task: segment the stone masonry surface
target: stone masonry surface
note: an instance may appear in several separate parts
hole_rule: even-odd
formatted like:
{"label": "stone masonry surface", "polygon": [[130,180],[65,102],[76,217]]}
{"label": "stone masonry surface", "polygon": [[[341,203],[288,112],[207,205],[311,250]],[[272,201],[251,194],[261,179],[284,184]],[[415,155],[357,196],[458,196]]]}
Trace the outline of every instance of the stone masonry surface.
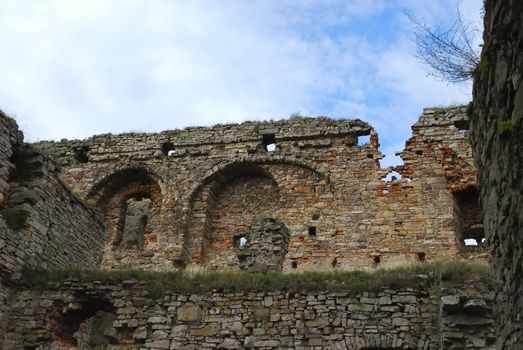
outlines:
{"label": "stone masonry surface", "polygon": [[[152,134],[140,133],[94,136],[88,139],[56,142],[42,142],[32,145],[43,153],[51,154],[62,167],[60,177],[74,193],[101,209],[107,228],[102,267],[111,269],[135,267],[159,270],[178,268],[239,269],[235,237],[248,234],[254,218],[265,215],[281,220],[290,232],[289,248],[283,263],[283,271],[314,269],[369,269],[395,266],[419,260],[470,258],[487,259],[487,248],[482,235],[481,210],[477,202],[476,178],[468,136],[468,119],[465,106],[446,109],[426,109],[413,128],[413,135],[401,153],[404,164],[396,168],[382,169],[379,164],[381,157],[377,133],[365,122],[358,120],[337,120],[326,118],[292,118],[287,120],[198,127]],[[137,203],[146,203],[140,218],[129,214]],[[394,169],[402,176],[388,181],[383,178]],[[473,247],[464,246],[465,239],[475,239],[480,245]],[[357,142],[365,135],[371,136],[368,142]],[[129,236],[135,244],[129,245]]]}
{"label": "stone masonry surface", "polygon": [[[453,348],[490,349],[492,342],[489,288],[435,290],[386,290],[358,295],[322,292],[292,295],[282,292],[237,294],[223,292],[201,295],[170,294],[159,301],[149,296],[137,280],[111,285],[67,281],[40,291],[24,290],[21,270],[28,265],[50,270],[73,267],[114,269],[131,268],[161,270],[184,269],[241,269],[238,239],[248,238],[246,246],[253,265],[259,264],[257,257],[270,252],[274,258],[267,270],[300,271],[311,269],[373,269],[401,265],[416,261],[467,259],[486,260],[488,246],[483,241],[482,211],[477,202],[476,175],[468,139],[468,118],[464,107],[424,110],[401,154],[404,164],[395,168],[381,169],[378,135],[367,123],[359,120],[335,120],[324,117],[258,122],[169,131],[153,134],[100,135],[84,140],[23,144],[23,136],[13,120],[0,113],[0,349],[58,349],[70,347],[82,349],[164,349],[235,348],[356,349],[387,348],[410,349],[434,349]],[[270,245],[251,236],[262,231],[272,237]],[[268,227],[256,224],[261,217],[272,220]],[[466,240],[476,240],[478,247],[465,246]],[[400,178],[384,179],[395,170]],[[370,136],[367,142],[358,141],[364,136]],[[481,290],[485,299],[473,293]]]}
{"label": "stone masonry surface", "polygon": [[216,292],[204,294],[183,294],[169,293],[159,298],[150,297],[143,284],[135,280],[128,280],[120,283],[82,282],[69,280],[61,283],[51,284],[43,291],[21,291],[14,300],[5,336],[4,350],[46,349],[181,349],[186,350],[209,349],[400,349],[494,349],[495,336],[492,312],[493,294],[484,282],[474,282],[469,285],[427,286],[418,288],[386,289],[371,293],[366,292],[352,295],[347,292],[327,292],[287,293],[283,292],[241,293]]}
{"label": "stone masonry surface", "polygon": [[[52,159],[35,151],[23,143],[23,136],[12,119],[0,113],[0,297],[0,324],[4,318],[11,285],[21,277],[20,272],[24,266],[37,266],[48,269],[71,267],[95,268],[99,267],[104,234],[104,226],[99,214],[74,196],[70,192],[56,175],[58,168]],[[0,331],[0,344],[3,335]]]}

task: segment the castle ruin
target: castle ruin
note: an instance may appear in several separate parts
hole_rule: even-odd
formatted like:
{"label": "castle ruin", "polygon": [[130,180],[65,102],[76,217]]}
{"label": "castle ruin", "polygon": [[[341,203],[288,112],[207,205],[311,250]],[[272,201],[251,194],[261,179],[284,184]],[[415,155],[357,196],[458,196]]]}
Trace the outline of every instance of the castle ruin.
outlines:
{"label": "castle ruin", "polygon": [[[488,245],[485,241],[468,130],[466,107],[425,109],[401,153],[403,165],[386,169],[381,168],[378,134],[367,122],[323,117],[198,127],[154,133],[105,134],[86,139],[26,144],[13,119],[0,115],[0,331],[0,349],[43,349],[82,348],[78,337],[64,331],[65,308],[57,319],[55,307],[63,304],[92,323],[104,322],[115,334],[106,334],[102,349],[288,348],[297,349],[442,349],[465,344],[472,349],[488,349],[492,344],[492,318],[486,311],[493,299],[488,288],[483,291],[485,298],[471,306],[464,301],[477,300],[473,294],[456,298],[458,291],[450,292],[447,299],[410,290],[385,291],[380,295],[360,295],[357,299],[319,293],[313,297],[286,297],[280,293],[242,296],[224,294],[224,310],[234,310],[237,298],[276,311],[252,315],[242,308],[228,321],[212,316],[216,296],[172,296],[140,314],[137,300],[141,288],[125,293],[125,286],[100,286],[75,283],[63,285],[60,292],[47,291],[37,295],[21,286],[21,270],[25,265],[50,270],[68,267],[118,269],[175,270],[227,270],[300,272],[310,270],[370,270],[438,260],[488,260]],[[475,327],[473,334],[445,338],[446,327]],[[249,323],[271,324],[286,341],[279,340]],[[459,322],[444,315],[448,311],[462,310],[469,319]],[[303,325],[313,330],[310,338],[300,333],[296,316],[301,314]],[[328,305],[338,305],[350,315],[338,320]],[[380,310],[384,326],[372,326],[372,313]],[[308,319],[302,310],[322,306]],[[300,305],[284,317],[290,300]],[[375,335],[373,329],[388,332],[386,336]],[[104,293],[103,303],[92,301]],[[31,310],[28,320],[21,309]],[[361,323],[351,314],[361,314]],[[199,339],[217,337],[216,342]],[[285,317],[294,324],[287,328]],[[398,176],[386,178],[393,170]],[[83,290],[83,298],[73,291]],[[348,328],[360,331],[345,333]]]}

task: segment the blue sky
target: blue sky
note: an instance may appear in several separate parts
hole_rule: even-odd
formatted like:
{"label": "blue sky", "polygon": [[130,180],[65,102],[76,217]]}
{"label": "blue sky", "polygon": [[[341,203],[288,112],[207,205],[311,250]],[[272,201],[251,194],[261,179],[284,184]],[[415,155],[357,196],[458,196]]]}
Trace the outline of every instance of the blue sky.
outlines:
{"label": "blue sky", "polygon": [[398,163],[393,154],[402,149],[411,132],[410,128],[425,107],[464,103],[470,100],[471,84],[450,85],[427,76],[426,69],[413,56],[412,27],[404,15],[404,10],[436,24],[452,21],[458,4],[463,15],[481,28],[481,0],[236,0],[178,1],[160,0],[0,0],[0,108],[17,119],[28,141],[68,138],[85,138],[93,134],[135,131],[153,132],[194,125],[210,126],[217,123],[284,118],[297,111],[303,115],[358,118],[368,121],[379,133],[382,152],[386,154],[382,166]]}

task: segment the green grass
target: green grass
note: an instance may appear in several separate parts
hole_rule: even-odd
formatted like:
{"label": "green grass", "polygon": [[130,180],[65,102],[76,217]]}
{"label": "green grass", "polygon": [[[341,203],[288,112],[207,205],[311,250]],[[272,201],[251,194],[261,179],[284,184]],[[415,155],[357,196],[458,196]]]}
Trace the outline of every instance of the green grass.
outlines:
{"label": "green grass", "polygon": [[97,281],[110,284],[119,283],[125,280],[135,280],[143,283],[144,288],[153,295],[159,297],[169,291],[179,293],[204,293],[213,291],[244,292],[284,291],[298,293],[320,291],[328,291],[335,292],[344,291],[355,294],[363,291],[371,292],[386,288],[428,288],[440,282],[459,282],[472,279],[490,280],[488,267],[483,265],[459,262],[445,263],[417,264],[412,266],[392,269],[382,269],[371,272],[356,271],[287,273],[253,274],[241,272],[203,272],[192,275],[182,272],[159,272],[136,270],[109,271],[105,270],[64,270],[46,271],[28,268],[24,269],[24,276],[33,288],[48,288],[50,283],[59,283],[72,279],[82,282],[92,282]]}

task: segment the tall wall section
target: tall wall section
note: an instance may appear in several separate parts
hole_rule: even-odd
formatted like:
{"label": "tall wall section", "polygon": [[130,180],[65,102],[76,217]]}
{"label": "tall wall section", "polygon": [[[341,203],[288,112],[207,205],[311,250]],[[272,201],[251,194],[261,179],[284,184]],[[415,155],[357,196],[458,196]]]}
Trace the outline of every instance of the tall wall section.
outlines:
{"label": "tall wall section", "polygon": [[520,29],[523,25],[523,2],[515,0],[498,1],[488,0],[483,2],[485,8],[482,57],[474,78],[472,114],[472,137],[477,162],[482,201],[485,208],[485,223],[488,238],[492,245],[492,262],[498,284],[499,329],[498,349],[521,349],[523,345],[523,169],[523,33]]}
{"label": "tall wall section", "polygon": [[[107,268],[135,267],[155,269],[168,269],[185,266],[199,266],[210,269],[239,267],[239,241],[247,236],[254,218],[269,216],[279,220],[291,231],[288,252],[283,263],[283,271],[315,268],[366,269],[400,264],[416,260],[449,259],[471,254],[463,244],[464,238],[479,237],[481,211],[476,205],[475,178],[467,132],[468,120],[464,108],[427,109],[413,129],[413,135],[401,155],[406,163],[397,169],[404,177],[390,181],[383,180],[391,169],[382,169],[379,164],[381,157],[377,133],[366,123],[359,120],[337,120],[326,118],[294,118],[287,120],[190,128],[153,134],[140,133],[99,135],[83,140],[38,143],[33,146],[53,156],[62,167],[61,178],[73,192],[99,208],[104,216],[107,229],[102,265]],[[370,134],[369,142],[358,144],[358,138]],[[472,255],[486,255],[478,248]]]}
{"label": "tall wall section", "polygon": [[[12,284],[21,278],[20,272],[24,266],[29,266],[50,269],[65,267],[95,267],[99,266],[105,229],[98,213],[71,194],[56,174],[58,167],[48,156],[42,155],[23,143],[23,137],[14,120],[0,112],[0,324],[4,317]],[[2,336],[0,331],[0,345]]]}

